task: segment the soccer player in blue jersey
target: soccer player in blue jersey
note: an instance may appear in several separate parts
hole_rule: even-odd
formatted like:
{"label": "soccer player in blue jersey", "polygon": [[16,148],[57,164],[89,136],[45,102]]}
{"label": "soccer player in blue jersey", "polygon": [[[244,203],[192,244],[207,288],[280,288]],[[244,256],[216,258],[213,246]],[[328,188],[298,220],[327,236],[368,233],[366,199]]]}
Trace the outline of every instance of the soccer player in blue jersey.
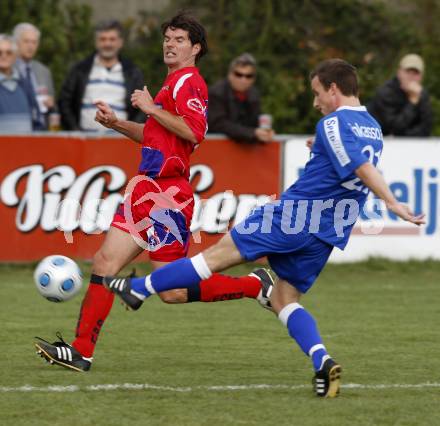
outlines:
{"label": "soccer player in blue jersey", "polygon": [[237,225],[218,243],[192,258],[180,259],[157,270],[146,277],[129,279],[106,277],[105,282],[109,289],[118,295],[124,303],[130,306],[156,293],[177,288],[189,288],[210,277],[213,273],[238,264],[266,256],[278,278],[271,295],[272,308],[304,353],[310,357],[315,371],[314,388],[316,395],[322,397],[335,397],[339,394],[341,368],[328,354],[320,336],[315,320],[299,303],[300,299],[311,287],[325,265],[334,247],[344,249],[354,224],[371,190],[384,201],[387,208],[404,220],[420,225],[424,223],[423,215],[415,216],[407,206],[398,202],[376,168],[383,146],[382,133],[379,125],[359,102],[357,74],[354,67],[341,59],[331,59],[323,62],[311,73],[311,85],[314,96],[314,106],[325,116],[317,123],[315,140],[311,149],[312,156],[300,178],[282,194],[281,199],[255,210],[241,223]]}

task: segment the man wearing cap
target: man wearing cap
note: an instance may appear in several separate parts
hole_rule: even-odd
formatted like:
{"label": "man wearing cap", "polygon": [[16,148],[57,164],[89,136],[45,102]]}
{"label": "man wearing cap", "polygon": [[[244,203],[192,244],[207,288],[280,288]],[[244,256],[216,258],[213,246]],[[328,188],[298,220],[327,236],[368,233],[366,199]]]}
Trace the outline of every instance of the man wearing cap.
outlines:
{"label": "man wearing cap", "polygon": [[422,58],[416,54],[408,54],[401,59],[397,73],[395,77],[387,82],[377,90],[376,94],[368,106],[368,110],[376,119],[380,123],[384,135],[407,136],[430,136],[432,127],[432,109],[427,91],[423,88],[422,83],[424,72],[424,63]]}

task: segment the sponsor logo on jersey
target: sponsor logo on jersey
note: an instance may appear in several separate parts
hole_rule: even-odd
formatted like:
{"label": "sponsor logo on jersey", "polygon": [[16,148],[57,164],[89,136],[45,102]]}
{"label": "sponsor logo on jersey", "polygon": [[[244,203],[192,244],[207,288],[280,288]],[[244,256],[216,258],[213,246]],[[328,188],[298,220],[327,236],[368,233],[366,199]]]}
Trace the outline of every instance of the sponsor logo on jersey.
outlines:
{"label": "sponsor logo on jersey", "polygon": [[344,147],[343,143],[341,139],[339,128],[339,122],[337,117],[332,117],[324,120],[324,128],[326,136],[330,146],[334,153],[339,163],[343,167],[350,163],[350,159]]}
{"label": "sponsor logo on jersey", "polygon": [[383,138],[381,129],[376,127],[371,127],[359,125],[358,123],[354,123],[351,127],[352,130],[355,135],[359,137],[371,139],[376,140],[382,140],[382,137]]}
{"label": "sponsor logo on jersey", "polygon": [[187,107],[192,110],[198,113],[203,114],[205,113],[206,108],[198,98],[192,98],[187,101]]}

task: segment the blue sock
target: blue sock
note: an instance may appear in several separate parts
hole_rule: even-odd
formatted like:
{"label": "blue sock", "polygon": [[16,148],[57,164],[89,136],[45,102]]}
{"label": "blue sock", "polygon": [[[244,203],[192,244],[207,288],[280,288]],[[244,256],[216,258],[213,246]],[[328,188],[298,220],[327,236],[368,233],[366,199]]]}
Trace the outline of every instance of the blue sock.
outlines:
{"label": "blue sock", "polygon": [[207,265],[202,253],[190,259],[183,258],[173,262],[158,269],[150,275],[146,277],[133,278],[131,281],[132,290],[141,296],[148,297],[155,293],[180,288],[188,288],[199,284],[201,280],[209,278],[212,274]]}
{"label": "blue sock", "polygon": [[146,276],[141,277],[131,278],[131,289],[138,294],[135,295],[142,299],[151,296],[151,293],[147,290],[146,285]]}
{"label": "blue sock", "polygon": [[324,362],[329,356],[323,344],[314,318],[298,303],[291,303],[283,308],[279,314],[279,318],[288,329],[289,334],[297,343],[305,354],[311,357],[314,369],[317,371],[321,369]]}

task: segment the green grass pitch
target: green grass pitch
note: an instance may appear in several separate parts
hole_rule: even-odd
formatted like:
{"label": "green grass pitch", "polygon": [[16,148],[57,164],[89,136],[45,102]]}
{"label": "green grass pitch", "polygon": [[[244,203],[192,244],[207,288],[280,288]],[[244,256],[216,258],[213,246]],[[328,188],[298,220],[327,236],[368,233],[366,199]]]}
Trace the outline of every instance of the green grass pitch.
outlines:
{"label": "green grass pitch", "polygon": [[[77,373],[47,364],[34,353],[33,338],[39,336],[52,340],[56,331],[61,331],[68,342],[72,339],[81,297],[64,304],[52,304],[40,297],[34,286],[31,266],[0,266],[0,372],[0,425],[7,425],[268,425],[408,425],[439,425],[440,419],[440,263],[432,262],[391,263],[379,259],[363,263],[343,265],[328,265],[312,290],[301,302],[317,319],[328,350],[343,367],[343,387],[339,399],[324,400],[314,397],[310,385],[312,373],[309,361],[289,338],[286,330],[275,317],[252,300],[204,304],[166,305],[152,297],[139,312],[127,312],[116,302],[101,334],[92,369],[89,373]],[[253,265],[231,269],[231,274],[249,273]],[[86,274],[90,266],[82,265]]]}

